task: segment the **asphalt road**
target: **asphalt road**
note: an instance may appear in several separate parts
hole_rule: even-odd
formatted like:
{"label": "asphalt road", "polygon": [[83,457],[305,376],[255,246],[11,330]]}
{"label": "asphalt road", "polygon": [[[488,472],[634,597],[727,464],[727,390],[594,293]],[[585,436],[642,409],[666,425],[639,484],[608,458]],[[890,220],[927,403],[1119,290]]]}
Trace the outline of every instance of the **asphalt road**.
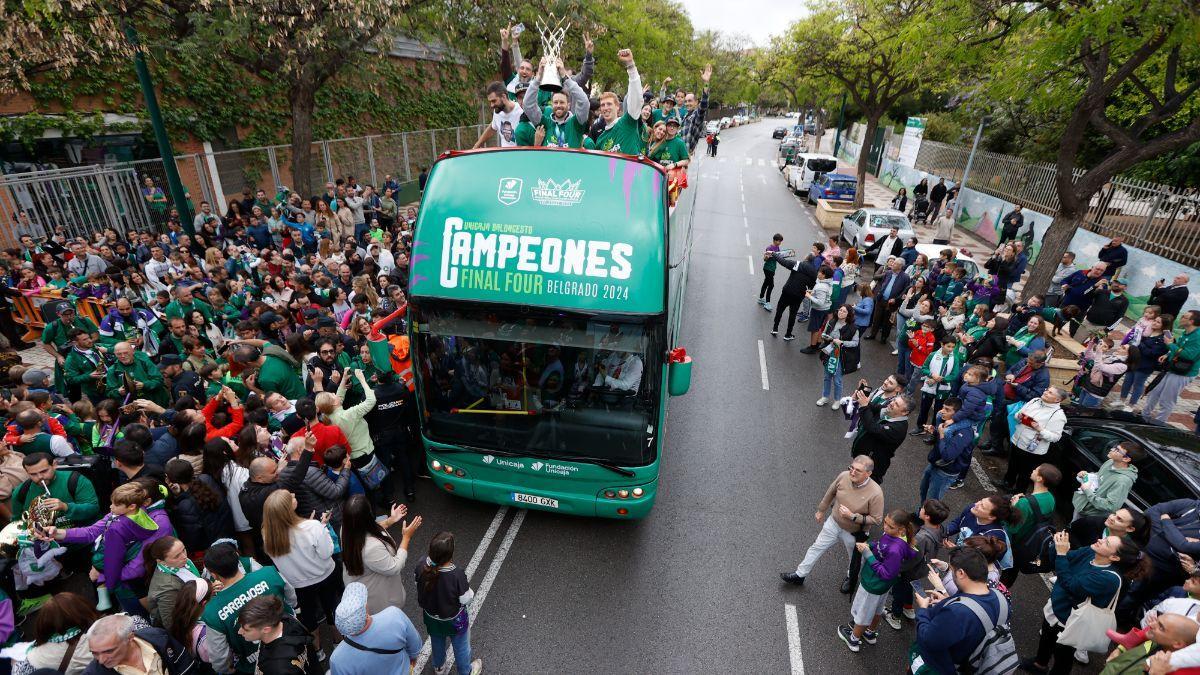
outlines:
{"label": "asphalt road", "polygon": [[[821,391],[820,361],[799,352],[805,339],[786,343],[769,335],[771,315],[757,305],[762,251],[776,231],[785,236],[784,246],[804,250],[821,236],[808,208],[790,194],[774,164],[777,142],[769,138],[776,120],[723,131],[719,158],[701,158],[691,172],[698,191],[695,241],[681,342],[696,361],[691,392],[671,401],[658,500],[652,513],[640,523],[591,520],[492,506],[449,496],[423,481],[414,510],[426,523],[413,542],[410,567],[422,556],[431,536],[442,529],[456,532],[459,564],[467,566],[476,595],[472,642],[488,673],[612,672],[617,673],[900,673],[914,632],[910,623],[901,632],[882,625],[879,643],[853,655],[835,635],[835,626],[849,620],[850,597],[837,592],[848,560],[839,548],[826,554],[801,589],[784,585],[777,573],[793,569],[819,530],[813,511],[829,482],[850,460],[841,412],[813,405]],[[915,508],[927,447],[912,439],[901,448],[884,482],[887,508]],[[1047,591],[1040,577],[1023,577],[1016,586],[1013,623],[1023,655],[1032,653]],[[864,347],[862,375],[875,383],[896,367],[889,348],[872,341]],[[955,512],[987,492],[974,474],[964,489],[950,492],[946,500]],[[410,590],[406,610],[423,634],[410,577],[404,578]],[[788,272],[780,268],[776,295]]]}

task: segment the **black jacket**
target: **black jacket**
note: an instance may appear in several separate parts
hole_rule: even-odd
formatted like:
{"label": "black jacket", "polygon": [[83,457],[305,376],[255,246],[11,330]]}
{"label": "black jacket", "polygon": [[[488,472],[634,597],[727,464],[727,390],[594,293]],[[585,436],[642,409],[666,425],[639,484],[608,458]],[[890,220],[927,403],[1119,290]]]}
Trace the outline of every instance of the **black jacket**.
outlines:
{"label": "black jacket", "polygon": [[1086,314],[1086,320],[1093,324],[1101,326],[1110,326],[1123,318],[1129,306],[1129,297],[1124,293],[1114,298],[1111,293],[1106,291],[1094,293],[1094,298],[1091,306]]}
{"label": "black jacket", "polygon": [[[887,237],[885,236],[878,239],[859,256],[863,259],[874,260],[876,257]],[[903,243],[898,235],[894,241],[889,255],[894,256],[898,256],[903,248]]]}
{"label": "black jacket", "polygon": [[1189,289],[1185,286],[1174,286],[1151,289],[1149,304],[1160,306],[1163,314],[1169,314],[1177,318],[1189,296]]}
{"label": "black jacket", "polygon": [[312,648],[312,638],[299,621],[292,616],[283,616],[283,634],[272,642],[260,645],[257,657],[257,671],[267,675],[310,675],[323,672]]}
{"label": "black jacket", "polygon": [[[168,635],[164,629],[151,627],[134,631],[134,636],[148,642],[159,655],[162,660],[164,668],[169,675],[188,675],[198,672],[197,662],[185,647]],[[85,675],[116,675],[118,671],[103,666],[98,661],[94,661],[83,671]]]}
{"label": "black jacket", "polygon": [[883,420],[881,416],[883,408],[879,403],[872,403],[861,411],[861,429],[852,442],[850,456],[867,455],[874,460],[875,466],[871,477],[879,483],[885,474],[896,451],[905,439],[908,429],[908,418],[897,420]]}
{"label": "black jacket", "polygon": [[223,487],[206,474],[198,479],[221,497],[215,510],[207,510],[202,507],[191,492],[183,492],[173,498],[169,508],[171,521],[180,539],[189,550],[203,550],[217,539],[232,537],[235,533],[231,508],[225,496]]}
{"label": "black jacket", "polygon": [[[259,483],[247,480],[239,493],[238,498],[248,522],[251,526],[251,531],[255,541],[257,550],[261,551],[261,537],[263,506],[268,496],[277,489],[285,489],[295,492],[306,471],[293,471],[288,473],[280,472],[279,480],[271,483]],[[307,470],[312,458],[312,453],[308,451],[303,451],[298,462]]]}
{"label": "black jacket", "polygon": [[816,284],[817,271],[810,258],[803,261],[781,257],[778,253],[773,253],[773,258],[781,265],[791,270],[788,278],[781,292],[789,295],[801,297]]}

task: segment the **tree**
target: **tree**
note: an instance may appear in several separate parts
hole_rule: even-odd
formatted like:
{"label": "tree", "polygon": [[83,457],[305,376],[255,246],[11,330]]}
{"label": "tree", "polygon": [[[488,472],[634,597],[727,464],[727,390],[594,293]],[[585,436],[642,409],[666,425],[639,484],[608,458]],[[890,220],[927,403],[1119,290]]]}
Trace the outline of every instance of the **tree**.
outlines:
{"label": "tree", "polygon": [[[987,37],[1003,50],[985,90],[992,100],[1018,101],[1037,112],[1061,111],[1065,123],[1057,140],[1055,186],[1060,206],[1044,238],[1028,283],[1032,289],[1045,289],[1058,261],[1082,223],[1093,197],[1116,176],[1143,162],[1180,151],[1200,141],[1200,48],[1195,38],[1200,30],[1200,6],[1168,0],[1118,0],[1114,2],[1032,3],[998,0],[982,5],[971,0],[969,6],[987,10],[978,22],[991,30]],[[1090,136],[1099,139],[1099,152],[1089,169],[1080,167]]]}
{"label": "tree", "polygon": [[[786,58],[801,72],[812,78],[827,78],[842,86],[866,117],[866,136],[857,161],[857,177],[859,185],[864,185],[869,162],[869,152],[881,119],[900,98],[916,91],[921,84],[920,74],[945,68],[937,59],[941,52],[936,45],[954,42],[945,35],[928,33],[930,3],[923,0],[900,2],[892,0],[863,0],[850,4],[840,4],[830,1],[814,6],[812,14],[792,25],[784,40]],[[865,190],[861,189],[856,192],[854,206],[862,206]]]}
{"label": "tree", "polygon": [[385,54],[389,48],[384,31],[406,6],[388,0],[240,0],[235,3],[213,3],[209,12],[193,14],[193,20],[199,25],[192,40],[243,67],[249,77],[262,78],[279,83],[279,98],[287,101],[291,117],[291,168],[296,191],[311,195],[311,146],[313,139],[313,117],[318,90],[337,73],[370,46]]}

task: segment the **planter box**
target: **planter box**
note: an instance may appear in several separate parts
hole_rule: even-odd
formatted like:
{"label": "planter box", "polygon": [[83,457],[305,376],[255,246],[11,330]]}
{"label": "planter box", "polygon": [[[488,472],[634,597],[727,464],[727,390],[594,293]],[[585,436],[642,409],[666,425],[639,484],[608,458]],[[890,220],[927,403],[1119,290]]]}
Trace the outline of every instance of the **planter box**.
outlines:
{"label": "planter box", "polygon": [[[835,233],[839,231],[842,219],[857,210],[850,201],[818,199],[815,212],[817,221],[826,232]],[[864,203],[861,208],[871,208],[875,205],[870,203]]]}

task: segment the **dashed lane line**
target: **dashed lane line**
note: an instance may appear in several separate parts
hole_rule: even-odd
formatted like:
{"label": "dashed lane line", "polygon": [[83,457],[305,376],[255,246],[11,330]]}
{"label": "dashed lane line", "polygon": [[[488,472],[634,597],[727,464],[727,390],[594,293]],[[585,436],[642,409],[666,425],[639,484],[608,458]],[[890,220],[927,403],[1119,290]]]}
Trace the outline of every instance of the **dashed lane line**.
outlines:
{"label": "dashed lane line", "polygon": [[766,364],[765,347],[763,340],[759,339],[758,341],[758,351],[761,376],[761,382],[763,390],[769,390],[769,382]]}
{"label": "dashed lane line", "polygon": [[804,675],[805,671],[800,640],[798,614],[796,605],[786,602],[784,610],[788,641],[790,665],[790,671],[792,675]]}

